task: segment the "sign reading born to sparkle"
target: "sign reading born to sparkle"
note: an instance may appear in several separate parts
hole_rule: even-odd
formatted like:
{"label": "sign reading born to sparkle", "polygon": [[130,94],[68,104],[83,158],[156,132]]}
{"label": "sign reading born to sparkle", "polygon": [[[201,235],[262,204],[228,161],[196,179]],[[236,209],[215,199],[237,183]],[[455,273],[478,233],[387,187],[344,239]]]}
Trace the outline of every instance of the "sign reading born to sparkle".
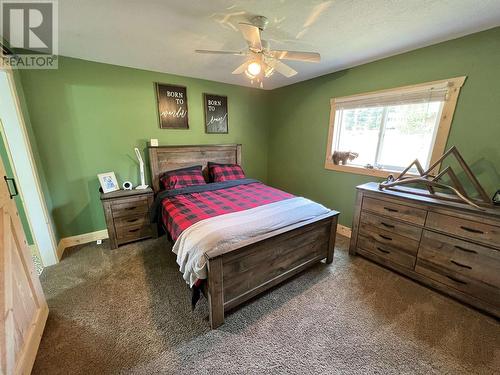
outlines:
{"label": "sign reading born to sparkle", "polygon": [[226,96],[222,96],[210,94],[204,94],[205,110],[205,121],[206,133],[228,133],[228,113],[227,98]]}
{"label": "sign reading born to sparkle", "polygon": [[186,87],[160,83],[156,83],[156,87],[158,106],[160,128],[165,129],[188,129],[188,116],[187,95],[187,91]]}

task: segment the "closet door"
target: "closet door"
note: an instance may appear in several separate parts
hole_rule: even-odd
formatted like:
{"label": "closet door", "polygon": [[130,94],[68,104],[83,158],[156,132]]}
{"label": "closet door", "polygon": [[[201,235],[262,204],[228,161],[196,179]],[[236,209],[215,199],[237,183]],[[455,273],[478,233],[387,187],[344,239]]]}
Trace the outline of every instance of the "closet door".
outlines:
{"label": "closet door", "polygon": [[12,196],[17,194],[15,183],[11,180],[5,178],[4,165],[0,162],[0,308],[3,318],[0,323],[0,374],[29,374],[32,368],[48,314],[48,310],[39,279],[35,271],[30,251],[27,244],[17,210]]}

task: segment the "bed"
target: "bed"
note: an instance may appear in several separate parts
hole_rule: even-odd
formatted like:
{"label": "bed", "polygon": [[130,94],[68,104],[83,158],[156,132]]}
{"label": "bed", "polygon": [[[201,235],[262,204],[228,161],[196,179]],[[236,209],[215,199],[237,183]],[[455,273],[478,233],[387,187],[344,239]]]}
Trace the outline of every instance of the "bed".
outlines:
{"label": "bed", "polygon": [[[224,323],[224,313],[324,259],[329,265],[333,259],[337,223],[339,212],[329,211],[319,216],[283,227],[264,234],[231,244],[222,249],[218,248],[210,249],[203,254],[206,262],[206,292],[209,308],[209,318],[211,327],[215,329]],[[241,165],[241,145],[229,145],[169,146],[149,147],[149,159],[153,189],[157,195],[160,191],[160,177],[166,172],[196,165],[206,166],[208,162]],[[263,188],[255,182],[249,181],[247,191],[253,183],[253,189],[273,189],[268,187]],[[177,228],[180,233],[185,228]],[[265,207],[272,208],[272,203]]]}

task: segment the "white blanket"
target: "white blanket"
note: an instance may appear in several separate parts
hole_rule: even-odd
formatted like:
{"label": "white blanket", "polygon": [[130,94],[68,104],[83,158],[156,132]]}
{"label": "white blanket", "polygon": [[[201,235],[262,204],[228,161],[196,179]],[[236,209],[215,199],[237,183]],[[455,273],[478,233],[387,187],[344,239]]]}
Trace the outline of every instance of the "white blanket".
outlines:
{"label": "white blanket", "polygon": [[282,228],[294,224],[327,214],[331,211],[323,206],[308,199],[296,197],[242,211],[222,215],[199,221],[188,228],[179,236],[172,249],[177,256],[177,262],[185,280],[191,287],[197,279],[207,279],[205,252],[212,250],[225,250],[239,242],[251,239]]}

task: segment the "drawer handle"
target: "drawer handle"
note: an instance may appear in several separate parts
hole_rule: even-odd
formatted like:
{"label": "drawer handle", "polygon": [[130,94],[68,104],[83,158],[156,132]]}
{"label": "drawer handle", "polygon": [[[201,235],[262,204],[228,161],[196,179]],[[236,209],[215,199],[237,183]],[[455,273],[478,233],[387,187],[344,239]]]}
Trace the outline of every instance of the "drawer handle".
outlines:
{"label": "drawer handle", "polygon": [[464,226],[460,226],[460,228],[464,230],[472,233],[483,234],[484,234],[484,232],[480,230],[475,229],[466,227]]}
{"label": "drawer handle", "polygon": [[139,220],[140,219],[137,218],[133,219],[127,220],[127,222],[131,223],[135,222]]}
{"label": "drawer handle", "polygon": [[387,207],[385,207],[383,208],[389,212],[398,212],[398,210],[396,209],[391,208]]}
{"label": "drawer handle", "polygon": [[390,254],[390,251],[382,249],[383,248],[377,247],[376,248],[377,250],[381,252],[386,254]]}
{"label": "drawer handle", "polygon": [[127,210],[134,210],[138,207],[136,206],[132,206],[134,207],[130,207],[124,208]]}
{"label": "drawer handle", "polygon": [[391,237],[380,234],[379,235],[380,237],[387,240],[392,241],[392,238]]}
{"label": "drawer handle", "polygon": [[381,222],[382,225],[388,228],[395,228],[395,226],[390,224],[384,223],[386,222]]}
{"label": "drawer handle", "polygon": [[468,283],[461,280],[455,278],[451,276],[446,275],[447,278],[457,283],[465,285]]}
{"label": "drawer handle", "polygon": [[135,228],[137,229],[132,229],[128,231],[131,233],[136,232],[140,230],[140,228]]}
{"label": "drawer handle", "polygon": [[477,254],[478,253],[474,250],[472,250],[465,248],[464,248],[458,245],[455,245],[454,247],[459,250],[469,253]]}
{"label": "drawer handle", "polygon": [[463,268],[472,269],[472,267],[464,264],[462,264],[453,260],[450,260],[450,262],[458,266]]}

